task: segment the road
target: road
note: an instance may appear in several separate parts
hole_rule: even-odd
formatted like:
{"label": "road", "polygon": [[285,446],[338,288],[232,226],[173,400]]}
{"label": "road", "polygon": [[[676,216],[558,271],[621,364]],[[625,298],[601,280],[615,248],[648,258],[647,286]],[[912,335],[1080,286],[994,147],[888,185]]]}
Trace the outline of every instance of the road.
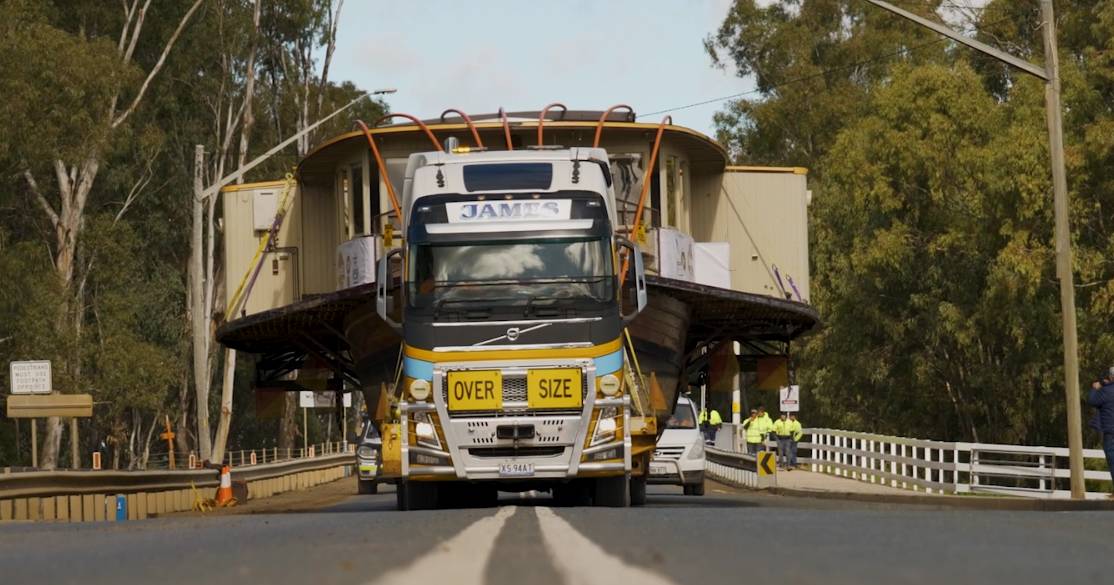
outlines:
{"label": "road", "polygon": [[606,583],[613,585],[703,584],[756,582],[783,585],[798,583],[1011,583],[1110,583],[1114,564],[1114,512],[1016,512],[957,510],[792,498],[739,491],[711,485],[706,497],[686,497],[674,488],[652,488],[647,507],[627,509],[551,508],[545,498],[505,498],[497,508],[404,512],[394,511],[394,493],[336,498],[325,508],[297,513],[264,513],[202,517],[179,516],[118,524],[12,524],[0,526],[0,582],[5,584],[258,583],[277,585],[289,583],[383,585],[399,583],[512,584]]}

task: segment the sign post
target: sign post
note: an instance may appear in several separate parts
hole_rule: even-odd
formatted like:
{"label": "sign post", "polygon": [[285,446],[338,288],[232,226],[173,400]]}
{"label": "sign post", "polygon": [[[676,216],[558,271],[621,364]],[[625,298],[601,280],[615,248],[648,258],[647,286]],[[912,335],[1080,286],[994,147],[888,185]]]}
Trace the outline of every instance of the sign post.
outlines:
{"label": "sign post", "polygon": [[[17,396],[22,398],[26,395],[49,395],[52,391],[52,381],[51,362],[47,360],[37,360],[33,361],[13,361],[9,363],[10,381],[10,391],[13,398]],[[37,468],[38,464],[37,441],[37,422],[34,417],[29,417],[31,429],[31,466]],[[8,416],[12,418],[22,418],[12,414],[11,398],[8,402]]]}
{"label": "sign post", "polygon": [[33,418],[30,420],[31,432],[31,465],[34,469],[38,467],[37,458],[37,420]]}
{"label": "sign post", "polygon": [[793,385],[780,388],[780,412],[800,412],[800,390],[799,385]]}
{"label": "sign post", "polygon": [[174,470],[176,467],[173,438],[174,439],[176,435],[172,430],[168,415],[165,415],[165,432],[161,433],[159,438],[167,441],[168,449],[168,466],[170,470]]}

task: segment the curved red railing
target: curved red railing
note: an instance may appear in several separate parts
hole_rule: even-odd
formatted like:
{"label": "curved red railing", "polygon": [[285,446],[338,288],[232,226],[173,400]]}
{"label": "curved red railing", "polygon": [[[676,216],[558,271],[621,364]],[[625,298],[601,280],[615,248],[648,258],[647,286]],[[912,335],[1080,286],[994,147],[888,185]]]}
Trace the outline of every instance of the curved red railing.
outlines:
{"label": "curved red railing", "polygon": [[567,108],[564,104],[556,102],[546,105],[540,112],[538,120],[537,133],[537,146],[543,146],[543,130],[545,117],[549,110],[554,107],[560,107],[562,110],[562,115],[567,112]]}
{"label": "curved red railing", "polygon": [[498,111],[502,124],[507,148],[509,151],[513,151],[513,147],[508,120],[504,108],[500,107]]}
{"label": "curved red railing", "polygon": [[601,139],[602,131],[607,118],[611,113],[620,108],[625,109],[634,115],[634,110],[629,105],[623,104],[617,104],[608,108],[601,116],[597,124],[592,147],[597,148]]}
{"label": "curved red railing", "polygon": [[470,117],[464,112],[458,109],[450,108],[440,114],[440,120],[444,123],[446,114],[455,113],[464,120],[470,131],[473,137],[476,147],[480,148],[484,148],[484,145],[476,127]]}

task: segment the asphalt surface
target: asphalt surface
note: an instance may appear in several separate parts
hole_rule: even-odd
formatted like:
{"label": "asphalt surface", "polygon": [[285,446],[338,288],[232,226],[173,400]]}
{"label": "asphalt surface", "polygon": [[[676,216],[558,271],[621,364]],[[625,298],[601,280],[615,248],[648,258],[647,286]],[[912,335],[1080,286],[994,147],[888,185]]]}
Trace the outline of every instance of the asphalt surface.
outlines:
{"label": "asphalt surface", "polygon": [[795,498],[737,491],[711,484],[705,497],[685,497],[676,488],[652,487],[646,508],[550,508],[547,498],[505,498],[498,508],[397,512],[389,486],[376,496],[352,496],[313,511],[192,517],[180,516],[117,524],[58,524],[32,523],[0,525],[0,580],[2,584],[261,583],[280,585],[288,583],[386,585],[395,583],[512,584],[606,583],[616,585],[755,583],[784,585],[796,583],[1010,583],[1111,583],[1114,578],[1114,512],[1034,512],[961,510]]}

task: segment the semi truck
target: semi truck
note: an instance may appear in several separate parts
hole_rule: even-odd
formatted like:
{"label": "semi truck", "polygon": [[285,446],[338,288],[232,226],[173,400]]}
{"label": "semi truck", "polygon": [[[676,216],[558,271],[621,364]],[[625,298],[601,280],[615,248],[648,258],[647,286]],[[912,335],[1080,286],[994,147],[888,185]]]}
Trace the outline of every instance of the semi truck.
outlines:
{"label": "semi truck", "polygon": [[409,155],[400,203],[402,238],[377,263],[376,312],[402,339],[397,389],[382,409],[383,469],[397,486],[397,506],[403,510],[493,502],[499,491],[547,490],[559,503],[625,506],[644,498],[645,470],[632,460],[632,394],[635,390],[623,329],[647,305],[643,260],[637,245],[617,233],[615,199],[607,152],[599,148],[542,148],[488,152],[458,147]]}

